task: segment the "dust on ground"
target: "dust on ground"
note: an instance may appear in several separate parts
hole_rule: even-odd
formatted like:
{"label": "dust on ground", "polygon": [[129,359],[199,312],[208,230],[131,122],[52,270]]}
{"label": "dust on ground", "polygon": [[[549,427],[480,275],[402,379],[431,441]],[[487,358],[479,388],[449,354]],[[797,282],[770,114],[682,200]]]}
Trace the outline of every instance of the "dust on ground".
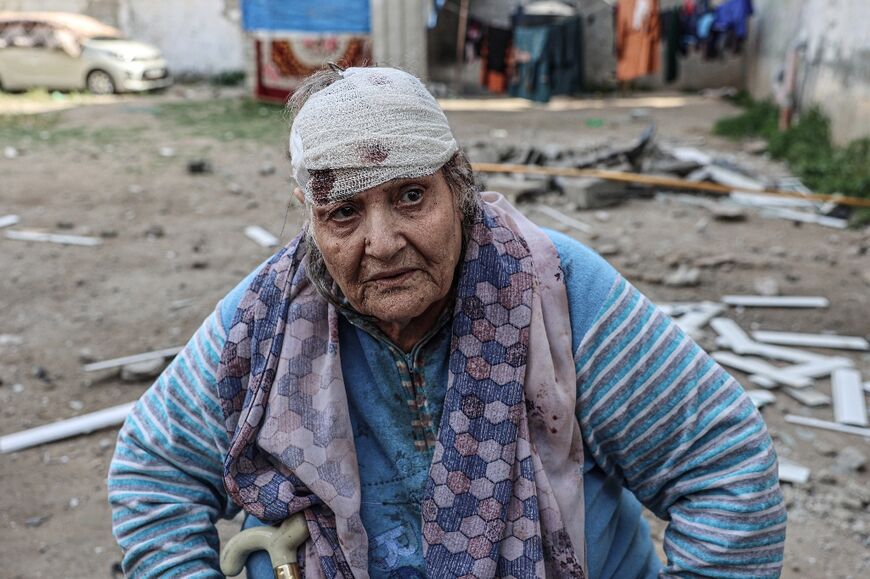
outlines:
{"label": "dust on ground", "polygon": [[[279,108],[259,105],[207,88],[184,88],[160,95],[53,104],[41,115],[0,116],[0,149],[15,147],[16,158],[0,160],[0,214],[20,214],[23,228],[102,237],[99,247],[72,247],[0,239],[0,334],[21,337],[21,343],[0,343],[0,432],[5,434],[134,400],[149,386],[149,380],[127,384],[112,372],[86,374],[82,363],[184,344],[224,294],[271,253],[243,236],[246,225],[260,225],[287,241],[297,233],[303,217],[290,197],[286,120]],[[656,302],[717,300],[724,294],[752,293],[759,277],[775,277],[783,294],[827,296],[832,305],[826,310],[751,310],[726,312],[743,327],[863,335],[870,333],[869,234],[763,219],[751,212],[746,222],[713,221],[705,209],[653,200],[634,200],[602,211],[571,214],[594,225],[594,236],[563,230],[606,254],[617,268]],[[116,430],[108,430],[0,457],[0,557],[3,577],[110,577],[121,555],[112,537],[105,479]],[[739,145],[709,136],[713,121],[736,110],[723,101],[674,94],[641,96],[635,99],[559,100],[546,107],[497,100],[455,101],[446,108],[459,141],[487,139],[518,144],[591,146],[630,141],[651,118],[658,124],[658,142],[699,146],[729,154],[746,166],[768,176],[786,174],[784,167],[742,153]],[[810,484],[784,487],[790,514],[784,577],[862,577],[870,571],[869,475],[865,470],[843,471],[837,459],[845,446],[870,455],[867,440],[784,424],[785,413],[807,414],[830,420],[830,408],[810,410],[781,395],[774,406],[763,410],[780,454],[813,469]],[[700,286],[666,287],[661,278],[680,264],[702,264]],[[0,101],[0,113],[38,111],[38,106],[5,95]],[[214,170],[192,176],[187,165],[205,159]],[[857,367],[870,378],[870,357],[853,355]],[[572,212],[563,199],[549,196],[542,201]],[[533,214],[540,224],[560,229],[559,224]],[[661,540],[664,525],[656,524],[652,532]],[[231,533],[237,523],[223,523],[224,533]],[[830,393],[829,382],[820,381],[819,390]]]}

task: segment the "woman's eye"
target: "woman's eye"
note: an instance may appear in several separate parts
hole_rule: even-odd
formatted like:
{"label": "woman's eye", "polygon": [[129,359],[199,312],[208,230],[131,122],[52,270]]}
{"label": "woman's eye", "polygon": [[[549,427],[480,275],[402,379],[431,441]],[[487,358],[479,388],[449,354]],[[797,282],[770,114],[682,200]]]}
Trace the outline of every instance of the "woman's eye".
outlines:
{"label": "woman's eye", "polygon": [[346,221],[353,217],[356,213],[355,209],[351,206],[345,205],[333,211],[330,215],[331,219],[335,221]]}
{"label": "woman's eye", "polygon": [[400,201],[405,204],[414,204],[418,203],[422,199],[423,195],[422,189],[410,189],[403,192],[400,198]]}

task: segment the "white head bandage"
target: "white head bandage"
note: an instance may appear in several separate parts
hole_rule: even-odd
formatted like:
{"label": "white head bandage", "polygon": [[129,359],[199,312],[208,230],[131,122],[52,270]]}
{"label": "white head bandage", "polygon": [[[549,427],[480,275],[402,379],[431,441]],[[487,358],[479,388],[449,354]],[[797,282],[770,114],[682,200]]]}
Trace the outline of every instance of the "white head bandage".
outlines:
{"label": "white head bandage", "polygon": [[342,73],[342,79],[313,94],[300,109],[292,125],[290,136],[290,150],[293,175],[308,201],[318,205],[342,200],[393,179],[418,177],[434,173],[456,153],[458,147],[444,114],[437,102],[417,78],[405,72],[390,68],[349,68]]}

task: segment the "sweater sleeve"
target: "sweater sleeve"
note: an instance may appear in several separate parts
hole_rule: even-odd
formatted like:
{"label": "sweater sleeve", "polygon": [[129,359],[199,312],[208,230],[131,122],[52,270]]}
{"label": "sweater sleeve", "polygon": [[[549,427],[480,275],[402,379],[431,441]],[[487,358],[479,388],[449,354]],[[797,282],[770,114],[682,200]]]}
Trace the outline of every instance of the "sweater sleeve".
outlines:
{"label": "sweater sleeve", "polygon": [[182,351],[138,402],[122,428],[110,468],[108,484],[114,534],[123,552],[123,569],[126,576],[135,578],[172,577],[220,578],[218,558],[219,541],[215,525],[218,517],[232,517],[239,510],[228,500],[223,483],[223,458],[228,447],[228,438],[224,429],[222,412],[216,394],[216,373],[225,337],[218,308],[203,324]]}
{"label": "sweater sleeve", "polygon": [[658,516],[669,521],[665,536],[666,576],[737,577],[778,577],[782,566],[786,516],[778,481],[776,456],[763,420],[738,383],[629,283],[616,274],[610,290],[576,348],[575,362],[578,382],[578,417],[585,442],[596,462]]}

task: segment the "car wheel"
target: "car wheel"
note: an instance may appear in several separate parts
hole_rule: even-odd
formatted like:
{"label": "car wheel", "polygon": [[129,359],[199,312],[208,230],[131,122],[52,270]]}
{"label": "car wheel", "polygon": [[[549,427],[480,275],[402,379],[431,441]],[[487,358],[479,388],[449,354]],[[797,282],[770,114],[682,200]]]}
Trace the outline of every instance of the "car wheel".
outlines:
{"label": "car wheel", "polygon": [[103,95],[112,94],[116,92],[115,84],[112,78],[107,72],[100,70],[94,70],[87,75],[86,86],[90,93],[98,95]]}

